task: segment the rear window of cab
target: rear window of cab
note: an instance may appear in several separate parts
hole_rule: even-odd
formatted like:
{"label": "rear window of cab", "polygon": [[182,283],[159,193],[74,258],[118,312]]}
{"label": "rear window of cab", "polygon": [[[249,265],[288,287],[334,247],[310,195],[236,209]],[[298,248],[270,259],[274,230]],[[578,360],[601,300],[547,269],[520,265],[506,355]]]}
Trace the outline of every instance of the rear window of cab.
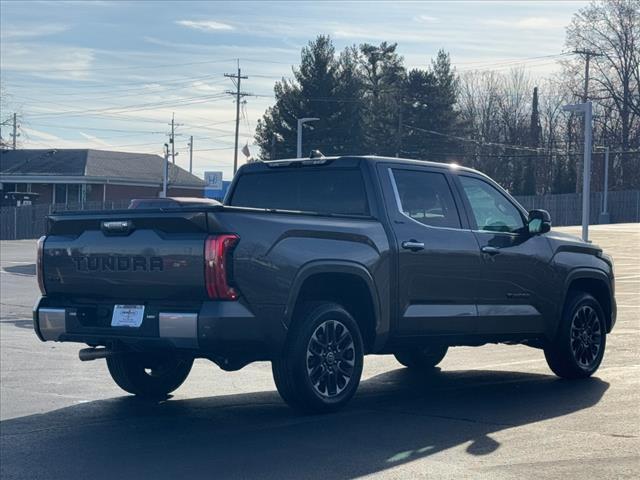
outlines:
{"label": "rear window of cab", "polygon": [[241,174],[238,179],[228,204],[234,206],[310,212],[325,214],[337,214],[363,216],[369,215],[369,209],[361,170],[340,168],[298,168],[292,169]]}

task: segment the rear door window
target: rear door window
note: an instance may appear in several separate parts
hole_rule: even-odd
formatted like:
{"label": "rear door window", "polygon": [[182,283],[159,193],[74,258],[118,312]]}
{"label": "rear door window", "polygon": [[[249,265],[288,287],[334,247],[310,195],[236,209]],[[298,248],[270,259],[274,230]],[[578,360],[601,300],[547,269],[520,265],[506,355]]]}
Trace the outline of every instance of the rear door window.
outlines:
{"label": "rear door window", "polygon": [[362,174],[359,169],[325,169],[310,168],[306,169],[260,172],[243,174],[239,177],[231,198],[229,204],[235,206],[313,212],[326,214],[369,215],[369,209]]}
{"label": "rear door window", "polygon": [[398,169],[392,169],[399,210],[406,216],[418,222],[428,226],[452,228],[461,228],[460,218],[449,186],[444,175],[436,172]]}

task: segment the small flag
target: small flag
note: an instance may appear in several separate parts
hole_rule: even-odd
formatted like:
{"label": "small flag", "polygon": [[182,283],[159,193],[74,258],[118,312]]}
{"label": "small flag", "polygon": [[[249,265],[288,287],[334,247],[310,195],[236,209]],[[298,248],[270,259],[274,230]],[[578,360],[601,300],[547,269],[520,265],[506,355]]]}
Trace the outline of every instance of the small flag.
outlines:
{"label": "small flag", "polygon": [[249,148],[247,143],[241,150],[244,155],[248,158],[251,156]]}

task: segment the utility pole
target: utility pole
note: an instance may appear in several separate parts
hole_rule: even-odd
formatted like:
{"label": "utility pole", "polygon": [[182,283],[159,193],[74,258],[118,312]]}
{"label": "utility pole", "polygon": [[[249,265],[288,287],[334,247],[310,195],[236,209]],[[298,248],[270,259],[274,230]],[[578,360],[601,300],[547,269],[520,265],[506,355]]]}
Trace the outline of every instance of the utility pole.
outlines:
{"label": "utility pole", "polygon": [[174,115],[172,112],[171,131],[171,138],[170,140],[172,152],[172,163],[175,164],[175,140],[174,119]]}
{"label": "utility pole", "polygon": [[234,176],[237,170],[239,128],[240,110],[240,98],[246,96],[249,94],[241,92],[241,79],[248,79],[247,75],[242,77],[238,59],[237,66],[237,74],[224,74],[225,77],[233,79],[237,91],[226,91],[226,93],[236,96],[236,110],[235,133],[234,163],[233,170]]}
{"label": "utility pole", "polygon": [[172,113],[171,128],[171,133],[170,140],[172,152],[172,163],[175,164],[175,130],[174,113]]}
{"label": "utility pole", "polygon": [[12,146],[13,150],[16,150],[17,140],[17,136],[20,136],[17,132],[17,115],[14,111],[13,116],[13,121]]}
{"label": "utility pole", "polygon": [[192,173],[193,159],[193,136],[190,136],[189,147],[189,173]]}
{"label": "utility pole", "polygon": [[[583,89],[582,102],[584,105],[588,100],[589,89],[590,67],[590,62],[592,57],[602,56],[602,54],[589,50],[574,50],[573,54],[584,55],[585,59],[584,87]],[[580,173],[582,169],[582,163],[584,159],[581,160],[579,156],[578,158],[576,168],[576,193],[580,193]]]}
{"label": "utility pole", "polygon": [[171,131],[169,135],[169,142],[171,146],[171,155],[172,163],[176,164],[175,163],[175,158],[178,154],[175,153],[175,128],[183,125],[175,123],[175,115],[176,114],[172,113],[172,119],[170,124],[169,124],[171,127]]}

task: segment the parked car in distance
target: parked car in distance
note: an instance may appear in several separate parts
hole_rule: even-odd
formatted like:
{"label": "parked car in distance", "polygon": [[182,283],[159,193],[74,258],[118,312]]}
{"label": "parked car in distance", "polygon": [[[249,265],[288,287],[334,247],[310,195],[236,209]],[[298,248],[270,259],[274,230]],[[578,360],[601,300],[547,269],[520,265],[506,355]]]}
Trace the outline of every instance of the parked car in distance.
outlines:
{"label": "parked car in distance", "polygon": [[63,213],[50,216],[47,235],[38,242],[38,278],[42,296],[34,310],[34,328],[41,341],[78,342],[90,346],[80,351],[81,360],[105,358],[113,380],[125,391],[144,397],[164,397],[185,381],[195,358],[207,358],[226,370],[236,370],[254,361],[271,361],[276,387],[287,404],[306,412],[328,412],[344,406],[357,390],[366,354],[392,354],[407,368],[429,371],[443,359],[450,347],[497,343],[524,344],[542,350],[552,371],[561,377],[576,379],[590,376],[600,367],[607,338],[616,321],[613,262],[598,246],[552,230],[548,213],[541,210],[525,211],[507,192],[485,175],[471,169],[438,163],[367,156],[349,156],[250,163],[239,169],[223,205],[181,203],[178,208],[164,208],[153,202],[122,211]]}

